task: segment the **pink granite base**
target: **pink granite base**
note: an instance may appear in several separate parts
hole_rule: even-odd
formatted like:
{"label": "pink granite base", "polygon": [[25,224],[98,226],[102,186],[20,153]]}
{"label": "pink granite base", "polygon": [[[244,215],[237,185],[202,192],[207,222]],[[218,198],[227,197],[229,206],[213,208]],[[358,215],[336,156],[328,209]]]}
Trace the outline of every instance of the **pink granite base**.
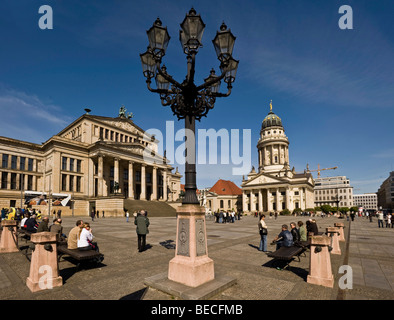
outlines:
{"label": "pink granite base", "polygon": [[[1,235],[0,244],[0,253],[7,253],[18,252],[19,250],[17,244],[18,242],[18,238],[16,232],[17,221],[11,220],[3,220],[1,223],[3,230]],[[8,229],[12,227],[12,231]]]}
{"label": "pink granite base", "polygon": [[168,279],[185,285],[191,287],[196,287],[214,279],[214,261],[207,256],[193,261],[189,259],[186,259],[180,256],[178,256],[169,261],[169,266]]}
{"label": "pink granite base", "polygon": [[341,251],[339,243],[339,239],[338,232],[340,232],[340,229],[336,227],[328,227],[327,229],[326,227],[326,232],[331,235],[332,239],[331,243],[332,249],[331,254],[341,255]]}
{"label": "pink granite base", "polygon": [[[176,248],[175,257],[169,262],[168,279],[185,285],[191,287],[197,287],[214,279],[214,261],[208,257],[207,239],[205,221],[205,212],[204,208],[198,205],[183,205],[177,208],[177,225]],[[180,218],[185,228],[184,231],[180,229]],[[201,223],[199,228],[198,221]]]}
{"label": "pink granite base", "polygon": [[339,241],[346,241],[344,235],[344,224],[342,223],[334,223],[334,226],[339,228]]}
{"label": "pink granite base", "polygon": [[[330,253],[327,247],[330,245],[331,239],[326,236],[311,236],[310,257],[310,261],[309,274],[307,277],[307,282],[313,284],[320,285],[333,288],[334,284],[334,278],[332,272]],[[315,250],[318,245],[321,249],[321,251]]]}
{"label": "pink granite base", "polygon": [[[33,292],[49,289],[63,285],[62,277],[60,277],[58,271],[57,249],[56,242],[59,234],[48,232],[39,232],[41,233],[31,234],[31,240],[35,246],[31,260],[29,277],[26,280],[27,287]],[[52,248],[49,250],[45,250],[45,245],[48,245]]]}

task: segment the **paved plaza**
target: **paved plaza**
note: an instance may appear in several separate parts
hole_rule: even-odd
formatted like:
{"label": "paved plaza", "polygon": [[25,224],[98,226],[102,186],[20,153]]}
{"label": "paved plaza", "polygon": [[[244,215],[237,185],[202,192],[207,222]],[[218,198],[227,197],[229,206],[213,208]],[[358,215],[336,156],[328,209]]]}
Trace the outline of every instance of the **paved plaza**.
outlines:
{"label": "paved plaza", "polygon": [[[360,299],[387,300],[394,299],[394,229],[379,229],[376,220],[371,223],[365,218],[356,217],[354,223],[332,217],[328,218],[316,217],[320,232],[337,222],[345,222],[346,243],[341,242],[342,255],[331,255],[332,267],[335,279],[334,289],[307,283],[306,279],[309,271],[309,252],[299,261],[292,261],[290,270],[278,270],[269,263],[272,259],[258,249],[260,239],[257,226],[258,219],[252,216],[247,216],[234,223],[219,224],[207,219],[208,250],[209,256],[215,261],[215,274],[231,275],[237,279],[237,283],[224,291],[211,298],[211,300],[335,300],[339,299],[352,300]],[[59,264],[60,274],[63,279],[63,286],[32,294],[26,285],[30,263],[20,252],[0,254],[0,300],[100,300],[173,300],[178,298],[144,286],[144,279],[167,271],[169,262],[175,254],[176,217],[152,217],[147,238],[148,248],[143,253],[138,253],[134,219],[127,223],[125,218],[101,218],[92,223],[90,217],[85,220],[90,223],[101,252],[106,256],[100,267],[76,271],[75,264],[63,258]],[[277,220],[267,217],[269,243],[279,232],[282,224],[300,220],[305,223],[307,217],[280,216]],[[351,265],[353,273],[353,289],[340,290],[338,285],[339,279],[342,275],[338,273],[339,267],[346,264]],[[63,222],[64,230],[67,235],[79,217],[64,217]],[[268,244],[268,251],[275,250],[275,246]]]}

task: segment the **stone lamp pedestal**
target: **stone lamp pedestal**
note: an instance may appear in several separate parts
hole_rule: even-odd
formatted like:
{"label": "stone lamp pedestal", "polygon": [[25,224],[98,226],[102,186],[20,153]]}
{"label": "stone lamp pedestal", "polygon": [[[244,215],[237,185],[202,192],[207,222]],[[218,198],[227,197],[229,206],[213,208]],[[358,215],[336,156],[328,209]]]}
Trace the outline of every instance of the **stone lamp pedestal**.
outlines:
{"label": "stone lamp pedestal", "polygon": [[313,284],[320,285],[333,288],[334,282],[332,271],[330,255],[329,248],[331,241],[330,237],[324,236],[314,236],[309,240],[311,241],[310,250],[310,259],[309,274],[307,278],[307,282]]}
{"label": "stone lamp pedestal", "polygon": [[325,229],[328,235],[329,234],[332,240],[331,244],[332,248],[332,249],[331,253],[334,254],[341,255],[341,251],[339,243],[339,238],[338,234],[340,233],[340,229],[336,227],[329,227]]}
{"label": "stone lamp pedestal", "polygon": [[214,261],[208,257],[207,238],[205,220],[205,212],[204,208],[198,205],[183,205],[177,208],[177,226],[176,249],[175,257],[169,263],[168,279],[192,287],[196,287],[214,279]]}
{"label": "stone lamp pedestal", "polygon": [[63,285],[62,279],[59,275],[58,271],[57,248],[57,244],[58,234],[47,232],[39,232],[41,233],[31,234],[31,240],[34,245],[33,251],[31,259],[30,272],[29,276],[26,280],[27,287],[33,292],[49,289]]}
{"label": "stone lamp pedestal", "polygon": [[0,245],[0,253],[6,253],[17,252],[19,251],[18,246],[18,238],[16,233],[17,225],[18,222],[14,220],[2,220],[1,224],[3,228],[1,236]]}
{"label": "stone lamp pedestal", "polygon": [[344,223],[334,223],[334,226],[339,228],[339,241],[345,241],[344,232]]}
{"label": "stone lamp pedestal", "polygon": [[177,208],[177,227],[175,257],[169,261],[169,265],[168,272],[155,275],[145,279],[144,283],[148,286],[174,296],[187,300],[205,300],[210,298],[228,288],[236,283],[236,278],[219,273],[215,274],[213,260],[208,257],[206,226],[205,221],[205,209],[199,205],[191,204],[186,204]]}

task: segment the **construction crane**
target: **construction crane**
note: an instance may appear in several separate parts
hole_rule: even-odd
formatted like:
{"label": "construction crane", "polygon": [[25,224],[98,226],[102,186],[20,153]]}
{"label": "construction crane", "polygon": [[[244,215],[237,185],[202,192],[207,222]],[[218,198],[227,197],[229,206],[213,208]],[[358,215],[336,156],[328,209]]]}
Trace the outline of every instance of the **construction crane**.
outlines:
{"label": "construction crane", "polygon": [[309,170],[309,164],[307,164],[307,168],[306,172],[317,172],[318,174],[318,178],[320,178],[320,172],[326,170],[334,170],[338,168],[337,166],[329,168],[320,168],[320,166],[318,163],[318,169],[316,170]]}

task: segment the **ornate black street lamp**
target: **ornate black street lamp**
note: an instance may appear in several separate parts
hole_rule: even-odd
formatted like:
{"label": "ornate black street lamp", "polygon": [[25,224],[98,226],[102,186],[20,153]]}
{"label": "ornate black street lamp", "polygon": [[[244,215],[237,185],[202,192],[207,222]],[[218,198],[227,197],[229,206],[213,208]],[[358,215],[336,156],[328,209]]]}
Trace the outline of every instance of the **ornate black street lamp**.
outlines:
{"label": "ornate black street lamp", "polygon": [[[235,40],[234,36],[223,22],[213,41],[212,40],[220,65],[221,74],[216,76],[214,68],[201,85],[196,86],[194,82],[195,70],[195,58],[202,43],[202,38],[205,26],[200,16],[196,12],[193,7],[182,22],[179,37],[183,50],[187,58],[187,74],[185,80],[181,83],[177,82],[167,72],[165,65],[161,65],[164,56],[170,39],[167,28],[162,26],[162,22],[157,18],[153,25],[147,32],[149,43],[147,51],[140,55],[143,71],[149,91],[159,94],[163,106],[169,106],[178,119],[185,119],[185,129],[195,135],[195,120],[200,121],[202,117],[206,117],[209,110],[213,109],[216,98],[229,96],[235,79],[239,61],[233,59],[232,54]],[[196,150],[195,139],[186,139],[185,184],[185,195],[182,204],[199,204],[196,193],[196,171],[195,156]],[[227,93],[219,93],[221,79],[227,84]],[[156,88],[151,88],[152,78],[155,78]]]}

